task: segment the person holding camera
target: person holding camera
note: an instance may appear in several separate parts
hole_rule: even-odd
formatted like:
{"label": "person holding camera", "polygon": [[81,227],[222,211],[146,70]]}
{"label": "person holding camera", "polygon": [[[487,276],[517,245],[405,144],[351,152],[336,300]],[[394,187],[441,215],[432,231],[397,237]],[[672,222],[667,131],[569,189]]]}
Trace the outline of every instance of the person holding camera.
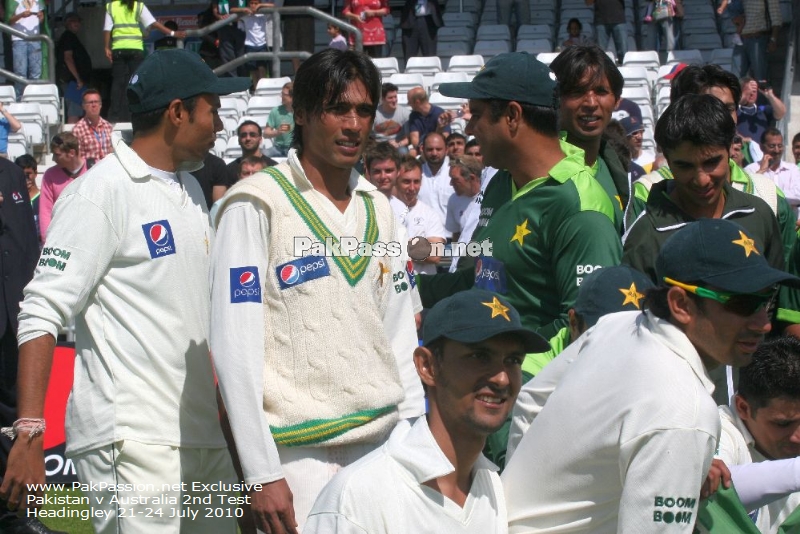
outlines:
{"label": "person holding camera", "polygon": [[[765,81],[757,81],[749,76],[740,80],[742,90],[739,107],[737,113],[737,130],[745,141],[755,141],[750,144],[752,162],[758,162],[762,160],[764,154],[759,149],[758,145],[765,131],[786,114],[786,107],[773,91],[770,85]],[[759,99],[759,93],[763,96]]]}

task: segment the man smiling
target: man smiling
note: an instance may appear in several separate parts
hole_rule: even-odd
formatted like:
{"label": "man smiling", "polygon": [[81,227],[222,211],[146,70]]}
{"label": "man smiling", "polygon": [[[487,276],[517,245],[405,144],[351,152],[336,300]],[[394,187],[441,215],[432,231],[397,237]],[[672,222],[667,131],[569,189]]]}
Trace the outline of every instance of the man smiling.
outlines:
{"label": "man smiling", "polygon": [[512,407],[521,385],[521,365],[526,353],[546,350],[547,344],[544,339],[522,326],[517,311],[501,296],[482,290],[470,290],[458,293],[438,303],[426,316],[423,334],[424,345],[414,351],[417,372],[425,387],[430,409],[425,417],[400,423],[384,446],[339,473],[323,491],[311,511],[305,532],[339,534],[404,534],[416,532],[501,534],[507,532],[504,498],[495,467],[481,454],[486,438],[503,424]]}

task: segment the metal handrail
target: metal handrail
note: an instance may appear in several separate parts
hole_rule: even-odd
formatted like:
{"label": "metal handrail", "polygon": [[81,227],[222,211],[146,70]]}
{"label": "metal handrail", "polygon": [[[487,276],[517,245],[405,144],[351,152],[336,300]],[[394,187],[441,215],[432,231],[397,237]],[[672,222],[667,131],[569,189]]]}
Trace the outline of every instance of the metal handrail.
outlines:
{"label": "metal handrail", "polygon": [[56,83],[55,49],[53,40],[47,34],[28,35],[4,23],[0,23],[0,32],[4,32],[20,38],[27,41],[43,41],[48,46],[48,79],[31,80],[16,74],[0,67],[0,75],[19,83],[30,84],[45,84]]}
{"label": "metal handrail", "polygon": [[[252,52],[243,55],[214,69],[215,73],[220,74],[231,70],[249,61],[261,59],[272,59],[272,65],[271,73],[273,77],[280,77],[280,65],[282,59],[306,59],[312,55],[305,51],[281,51],[281,34],[279,30],[281,21],[281,15],[309,15],[333,25],[353,34],[355,39],[354,45],[356,50],[363,51],[363,36],[361,31],[356,27],[328,14],[309,6],[275,7],[260,7],[257,11],[272,15],[273,35],[272,50],[265,52]],[[229,24],[235,23],[245,15],[239,13],[235,13],[208,26],[198,29],[186,30],[186,37],[203,37]],[[178,47],[183,49],[184,45],[182,40],[178,40]]]}
{"label": "metal handrail", "polygon": [[[785,106],[786,110],[784,117],[776,122],[776,128],[780,130],[785,141],[784,143],[787,147],[788,156],[791,156],[790,150],[791,146],[789,134],[788,130],[791,117],[791,97],[794,78],[794,68],[796,59],[797,43],[799,36],[798,31],[799,27],[796,21],[796,17],[793,16],[787,41],[787,47],[783,81],[780,94],[781,99]],[[800,1],[796,0],[792,3],[793,14],[798,12],[798,7],[800,7]]]}

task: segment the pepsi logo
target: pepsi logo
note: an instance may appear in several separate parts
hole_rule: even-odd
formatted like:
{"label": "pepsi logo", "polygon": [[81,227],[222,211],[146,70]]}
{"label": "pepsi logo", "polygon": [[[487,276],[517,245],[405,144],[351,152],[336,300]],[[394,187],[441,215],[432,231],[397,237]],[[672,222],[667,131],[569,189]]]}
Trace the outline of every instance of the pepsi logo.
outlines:
{"label": "pepsi logo", "polygon": [[300,270],[294,265],[290,264],[283,267],[280,272],[280,277],[282,282],[286,284],[292,284],[296,283],[299,279],[300,275]]}
{"label": "pepsi logo", "polygon": [[241,286],[247,288],[251,287],[255,284],[256,278],[255,274],[251,271],[244,271],[239,277],[239,282]]}
{"label": "pepsi logo", "polygon": [[482,270],[482,261],[480,258],[476,260],[475,265],[475,275],[477,276],[481,274]]}
{"label": "pepsi logo", "polygon": [[151,240],[154,244],[158,246],[162,246],[166,245],[169,239],[169,233],[166,227],[161,224],[157,223],[150,227],[149,236]]}

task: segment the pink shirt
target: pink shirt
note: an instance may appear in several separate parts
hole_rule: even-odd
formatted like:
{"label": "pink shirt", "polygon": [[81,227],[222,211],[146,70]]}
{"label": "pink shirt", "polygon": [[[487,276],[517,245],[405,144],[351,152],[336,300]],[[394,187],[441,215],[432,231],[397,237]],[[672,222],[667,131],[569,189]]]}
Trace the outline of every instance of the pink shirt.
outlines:
{"label": "pink shirt", "polygon": [[[54,204],[63,191],[74,179],[61,167],[56,166],[50,168],[44,173],[40,190],[39,205],[39,218],[41,238],[42,242],[45,242],[48,228],[51,220],[51,216]],[[83,165],[77,174],[78,177],[87,171],[85,160]]]}

